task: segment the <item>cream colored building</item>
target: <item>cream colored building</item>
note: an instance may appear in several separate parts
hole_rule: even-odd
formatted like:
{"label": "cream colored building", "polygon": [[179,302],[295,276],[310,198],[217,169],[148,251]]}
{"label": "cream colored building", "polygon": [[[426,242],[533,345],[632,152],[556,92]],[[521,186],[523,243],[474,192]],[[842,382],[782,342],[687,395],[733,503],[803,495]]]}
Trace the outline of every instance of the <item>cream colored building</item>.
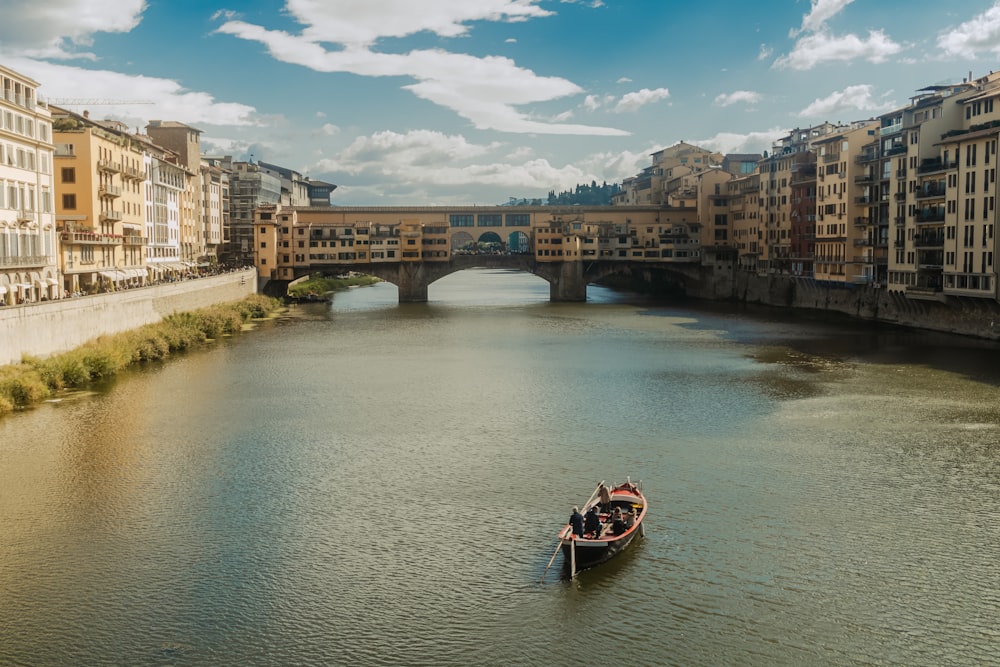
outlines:
{"label": "cream colored building", "polygon": [[53,136],[55,145],[56,215],[61,244],[60,258],[65,290],[71,293],[101,291],[145,284],[147,277],[145,258],[146,247],[145,226],[145,162],[141,142],[134,140],[125,126],[115,121],[93,121],[85,113],[81,115],[53,107]]}
{"label": "cream colored building", "polygon": [[60,298],[63,293],[59,268],[54,198],[51,116],[49,109],[37,99],[38,82],[0,65],[0,306]]}
{"label": "cream colored building", "polygon": [[813,276],[818,280],[848,283],[872,283],[874,273],[874,257],[866,228],[856,223],[866,211],[872,195],[868,183],[859,177],[862,169],[859,163],[862,147],[869,143],[878,126],[878,121],[864,121],[855,123],[817,140],[814,145],[817,153],[816,214],[816,253]]}
{"label": "cream colored building", "polygon": [[732,243],[737,253],[738,265],[741,270],[755,272],[759,269],[758,261],[761,254],[762,234],[760,223],[760,173],[753,173],[732,180],[726,183],[729,202],[729,213]]}
{"label": "cream colored building", "polygon": [[[146,132],[157,145],[167,148],[178,156],[180,165],[186,172],[185,189],[180,202],[180,232],[181,262],[192,268],[209,261],[211,256],[217,256],[218,248],[214,248],[210,254],[207,241],[216,235],[205,229],[201,175],[200,130],[175,121],[150,120],[146,127]],[[221,228],[216,236],[221,242]]]}

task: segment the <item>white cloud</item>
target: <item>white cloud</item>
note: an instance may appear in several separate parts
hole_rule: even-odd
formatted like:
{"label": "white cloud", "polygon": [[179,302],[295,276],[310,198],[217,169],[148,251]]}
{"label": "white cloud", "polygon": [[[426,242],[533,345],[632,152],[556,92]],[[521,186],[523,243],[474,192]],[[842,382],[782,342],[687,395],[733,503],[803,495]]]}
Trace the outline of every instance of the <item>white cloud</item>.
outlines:
{"label": "white cloud", "polygon": [[882,63],[890,56],[900,52],[903,48],[880,30],[869,31],[868,39],[864,39],[852,34],[837,37],[824,32],[808,35],[797,42],[791,53],[775,60],[773,68],[787,68],[799,70],[808,70],[824,62],[837,61],[849,61],[861,58],[873,63]]}
{"label": "white cloud", "polygon": [[324,123],[318,130],[316,134],[324,136],[335,136],[339,134],[341,130],[337,125],[329,123]]}
{"label": "white cloud", "polygon": [[763,61],[769,59],[773,52],[773,48],[772,48],[765,44],[761,44],[757,58],[758,61]]}
{"label": "white cloud", "polygon": [[113,33],[128,32],[138,25],[146,5],[145,0],[48,0],[44,3],[37,0],[4,0],[2,10],[3,19],[0,23],[0,51],[8,55],[16,53],[22,56],[57,58],[93,58],[92,54],[80,52],[79,47],[89,46],[95,33]]}
{"label": "white cloud", "polygon": [[466,35],[471,21],[521,21],[549,16],[553,13],[538,6],[539,0],[479,0],[472,2],[465,0],[423,0],[418,3],[407,0],[339,0],[335,3],[324,0],[285,0],[285,11],[301,24],[307,26],[302,36],[305,41],[312,43],[331,42],[351,48],[372,46],[378,39],[403,37],[427,31],[442,37],[456,37]]}
{"label": "white cloud", "polygon": [[841,11],[845,7],[855,0],[812,0],[810,12],[804,16],[801,28],[798,30],[792,30],[790,36],[794,36],[804,31],[814,32],[822,29],[826,22]]}
{"label": "white cloud", "polygon": [[196,127],[200,124],[244,126],[264,124],[264,120],[258,117],[253,107],[238,103],[218,102],[210,93],[187,90],[174,80],[142,76],[133,76],[105,70],[91,70],[27,59],[11,59],[6,61],[6,65],[43,83],[39,91],[41,99],[76,98],[120,100],[124,97],[131,101],[152,101],[153,105],[102,105],[100,109],[102,114],[125,121],[132,125],[145,125],[145,119],[157,117],[176,120]]}
{"label": "white cloud", "polygon": [[718,95],[714,101],[716,105],[724,107],[739,103],[745,103],[751,105],[757,104],[762,98],[761,94],[753,91],[739,90],[731,93]]}
{"label": "white cloud", "polygon": [[978,52],[985,52],[995,54],[1000,54],[1000,2],[996,2],[993,7],[956,27],[940,34],[937,40],[937,44],[946,54],[966,58],[974,58]]}
{"label": "white cloud", "polygon": [[768,130],[752,132],[743,134],[728,132],[721,132],[710,138],[690,142],[703,148],[725,154],[734,153],[761,153],[766,150],[770,150],[775,141],[788,134],[788,129],[773,128]]}
{"label": "white cloud", "polygon": [[632,79],[628,77],[624,76],[619,78],[619,79],[615,82],[619,84],[626,83],[631,83]]}
{"label": "white cloud", "polygon": [[[354,0],[329,4],[316,0],[288,0],[288,11],[305,25],[300,36],[239,21],[227,21],[217,31],[264,44],[274,58],[321,72],[338,72],[377,77],[386,76],[414,78],[417,82],[403,87],[417,96],[454,111],[477,128],[522,133],[623,136],[629,133],[614,128],[535,121],[517,107],[583,93],[580,87],[564,78],[543,76],[516,65],[511,59],[498,56],[480,57],[437,49],[416,50],[401,54],[376,52],[367,46],[380,37],[396,37],[428,29],[444,37],[464,34],[466,20],[516,20],[549,14],[534,5],[537,0],[487,0],[470,4],[464,0],[434,0],[424,3],[413,3],[408,0]],[[343,45],[342,49],[329,50],[323,45],[331,42]]]}
{"label": "white cloud", "polygon": [[856,111],[877,112],[891,109],[896,106],[895,102],[889,101],[878,101],[872,97],[873,86],[868,84],[849,86],[841,91],[833,92],[825,98],[818,98],[796,115],[806,118],[829,118],[843,112]]}
{"label": "white cloud", "polygon": [[650,89],[644,88],[638,91],[625,94],[618,102],[613,109],[616,112],[629,112],[634,111],[643,106],[656,102],[660,100],[669,98],[670,94],[667,88]]}
{"label": "white cloud", "polygon": [[[465,137],[426,130],[415,130],[404,134],[386,131],[356,139],[335,157],[321,160],[311,166],[310,171],[349,174],[361,182],[369,179],[399,187],[411,188],[415,185],[439,187],[500,186],[511,188],[566,188],[581,182],[589,182],[593,177],[574,165],[557,167],[540,158],[526,159],[522,162],[510,161],[489,161],[489,157],[503,147],[501,143],[477,144],[469,142]],[[528,156],[529,148],[508,152],[509,159],[517,160]]]}

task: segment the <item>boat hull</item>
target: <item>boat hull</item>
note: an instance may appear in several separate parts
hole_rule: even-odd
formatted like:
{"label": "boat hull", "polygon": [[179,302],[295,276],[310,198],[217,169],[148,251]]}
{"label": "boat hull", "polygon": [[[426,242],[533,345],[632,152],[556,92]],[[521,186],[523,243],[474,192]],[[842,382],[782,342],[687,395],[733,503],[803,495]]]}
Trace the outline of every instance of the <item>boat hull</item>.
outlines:
{"label": "boat hull", "polygon": [[[596,504],[601,507],[602,530],[597,533],[586,533],[582,536],[574,536],[568,524],[560,531],[561,550],[563,554],[564,569],[572,578],[576,572],[596,566],[617,556],[638,538],[644,535],[643,521],[646,515],[647,507],[646,499],[637,486],[630,482],[611,488],[609,496],[604,503],[589,503],[584,507],[584,511]],[[620,508],[624,514],[631,514],[634,520],[620,535],[611,534],[611,513]]]}

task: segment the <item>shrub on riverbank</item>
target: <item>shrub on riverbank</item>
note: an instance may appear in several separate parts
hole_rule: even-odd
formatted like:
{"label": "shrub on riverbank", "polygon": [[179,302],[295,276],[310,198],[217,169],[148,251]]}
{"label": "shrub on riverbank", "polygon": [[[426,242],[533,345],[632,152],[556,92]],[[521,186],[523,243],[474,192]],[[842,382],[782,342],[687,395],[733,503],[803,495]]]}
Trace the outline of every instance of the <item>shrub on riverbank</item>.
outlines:
{"label": "shrub on riverbank", "polygon": [[340,277],[331,277],[319,273],[311,275],[309,279],[289,287],[288,297],[301,299],[311,297],[319,297],[325,294],[350,287],[368,285],[380,282],[380,279],[369,275],[359,274]]}
{"label": "shrub on riverbank", "polygon": [[245,322],[263,317],[280,307],[278,300],[261,295],[253,295],[241,301],[168,316],[163,321],[118,334],[100,337],[76,349],[44,359],[26,357],[21,364],[0,367],[0,415],[41,402],[61,390],[81,388],[96,380],[111,377],[134,364],[164,359],[174,352],[186,350],[209,340],[241,331]]}

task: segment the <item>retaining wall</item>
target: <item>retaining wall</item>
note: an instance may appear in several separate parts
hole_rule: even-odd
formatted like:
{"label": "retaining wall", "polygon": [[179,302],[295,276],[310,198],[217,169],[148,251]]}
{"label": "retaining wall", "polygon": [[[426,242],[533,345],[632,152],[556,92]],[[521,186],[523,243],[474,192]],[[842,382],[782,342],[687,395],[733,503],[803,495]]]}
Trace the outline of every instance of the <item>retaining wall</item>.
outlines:
{"label": "retaining wall", "polygon": [[191,311],[217,304],[238,301],[256,292],[256,273],[253,269],[112,293],[77,297],[53,301],[0,308],[0,365],[19,363],[24,355],[44,357],[73,349],[99,336],[123,332],[156,322],[173,313]]}

